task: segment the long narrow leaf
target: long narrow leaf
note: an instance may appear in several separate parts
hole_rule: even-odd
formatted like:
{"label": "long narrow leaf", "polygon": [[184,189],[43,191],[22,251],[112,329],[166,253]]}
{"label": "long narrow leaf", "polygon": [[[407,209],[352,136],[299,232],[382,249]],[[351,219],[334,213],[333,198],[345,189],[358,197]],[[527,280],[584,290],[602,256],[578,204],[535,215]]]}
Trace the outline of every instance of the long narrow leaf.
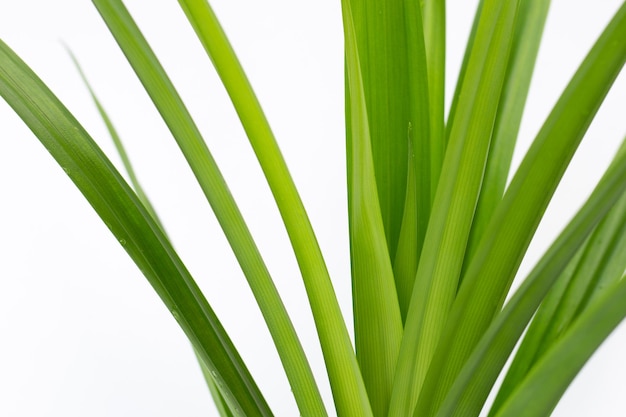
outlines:
{"label": "long narrow leaf", "polygon": [[[535,349],[528,346],[536,346],[540,344],[542,337],[550,323],[542,319],[542,316],[551,317],[559,306],[560,300],[567,289],[569,282],[573,276],[577,269],[578,263],[590,240],[587,239],[572,258],[568,265],[556,280],[551,289],[544,298],[528,328],[527,332],[522,341],[520,347],[516,353],[491,407],[489,416],[492,417],[516,383],[524,377],[535,358]],[[462,380],[464,376],[460,375],[454,385],[459,385],[458,380]],[[469,367],[474,362],[470,359],[465,367]],[[487,332],[484,338],[488,338],[491,333]],[[524,294],[521,288],[517,293]],[[509,305],[515,305],[511,302],[507,304],[507,310]],[[500,320],[501,313],[495,323]],[[480,351],[480,347],[477,347],[476,351]]]}
{"label": "long narrow leaf", "polygon": [[122,141],[114,125],[105,109],[96,95],[76,57],[69,48],[66,48],[80,76],[88,90],[101,118],[103,121],[119,155],[132,187],[138,198],[151,215],[157,224],[164,230],[161,222],[152,204],[146,194],[138,179]]}
{"label": "long narrow leaf", "polygon": [[539,133],[513,179],[494,215],[469,266],[449,317],[447,325],[429,371],[428,380],[429,392],[423,397],[430,398],[436,403],[441,402],[467,359],[503,302],[523,256],[542,215],[563,173],[592,119],[626,59],[626,3],[615,15],[569,84]]}
{"label": "long narrow leaf", "polygon": [[410,0],[404,2],[404,19],[406,38],[406,51],[398,51],[407,55],[408,85],[408,99],[409,119],[407,133],[409,143],[408,150],[409,170],[406,183],[406,194],[400,232],[394,262],[395,281],[403,320],[406,318],[416,272],[430,215],[431,197],[431,145],[428,71],[421,8],[420,3]]}
{"label": "long narrow leaf", "polygon": [[445,128],[446,145],[449,138],[454,119],[456,114],[456,110],[463,85],[467,68],[475,41],[479,22],[485,0],[479,0],[466,46],[464,51],[464,55],[456,82]]}
{"label": "long narrow leaf", "polygon": [[42,82],[4,43],[0,41],[0,93],[35,134],[77,186],[146,277],[180,325],[215,378],[226,401],[238,415],[265,416],[272,415],[264,399],[216,316],[182,262],[158,226],[130,188],[82,127]]}
{"label": "long narrow leaf", "polygon": [[367,415],[369,404],[364,393],[362,378],[350,339],[321,251],[301,200],[277,144],[272,131],[248,80],[215,14],[206,0],[178,0],[216,69],[229,95],[268,182],[282,217],[301,271],[321,345],[336,407],[341,415]]}
{"label": "long narrow leaf", "polygon": [[526,374],[529,370],[565,331],[588,304],[593,294],[597,297],[599,293],[621,278],[626,266],[626,193],[616,204],[611,213],[601,222],[593,233],[575,266],[574,272],[569,276],[563,291],[551,292],[545,301],[548,306],[555,304],[554,308],[541,308],[536,315],[507,373],[492,407],[491,414],[495,412]]}
{"label": "long narrow leaf", "polygon": [[234,417],[224,398],[223,394],[220,391],[214,377],[198,355],[198,358],[204,378],[209,389],[212,398],[220,416],[221,417]]}
{"label": "long narrow leaf", "polygon": [[[369,126],[377,189],[390,259],[394,260],[404,206],[408,147],[406,143],[408,125],[411,119],[409,68],[407,51],[408,43],[405,21],[407,12],[404,1],[350,0],[351,11],[362,74]],[[417,130],[417,124],[413,119],[413,125]],[[409,12],[411,18],[415,15]]]}
{"label": "long narrow leaf", "polygon": [[402,335],[402,323],[380,209],[376,185],[368,116],[356,38],[350,5],[346,0],[343,5],[346,46],[346,71],[349,91],[350,125],[349,152],[351,170],[349,174],[350,218],[352,273],[356,352],[374,416],[385,416],[387,412],[398,352]]}
{"label": "long narrow leaf", "polygon": [[516,141],[535,63],[549,7],[551,1],[541,0],[522,0],[520,3],[506,77],[501,96],[486,167],[476,211],[476,217],[473,222],[465,258],[466,268],[475,251],[481,236],[504,192]]}
{"label": "long narrow leaf", "polygon": [[468,70],[459,102],[456,118],[453,125],[441,175],[416,276],[397,368],[390,411],[391,416],[405,416],[412,413],[450,308],[456,294],[463,258],[481,182],[490,139],[505,71],[517,6],[516,2],[486,1],[478,28],[476,43],[468,64]]}
{"label": "long narrow leaf", "polygon": [[[502,312],[498,314],[482,338],[448,392],[436,415],[438,417],[477,415],[488,395],[507,359],[537,308],[564,270],[569,269],[572,262],[580,259],[579,248],[587,241],[587,237],[606,216],[626,217],[617,204],[626,197],[626,145],[616,158],[584,205],[542,258],[507,304]],[[577,349],[574,344],[571,349]]]}
{"label": "long narrow leaf", "polygon": [[246,277],[270,331],[290,383],[299,408],[303,414],[314,413],[325,416],[325,409],[304,352],[287,313],[267,269],[237,206],[219,170],[202,137],[180,97],[137,26],[120,0],[93,0],[96,6],[173,135],[196,177],[220,224]]}
{"label": "long narrow leaf", "polygon": [[428,71],[429,109],[430,117],[429,126],[430,138],[429,142],[430,158],[430,182],[431,204],[434,198],[439,179],[447,144],[447,139],[445,134],[444,119],[445,95],[445,64],[446,42],[446,0],[423,0],[422,5],[423,28],[427,67]]}
{"label": "long narrow leaf", "polygon": [[[406,318],[413,288],[416,273],[423,242],[423,235],[419,237],[420,228],[419,221],[417,182],[416,177],[417,173],[416,163],[416,159],[412,154],[413,147],[409,141],[408,173],[406,189],[405,205],[397,249],[393,266],[393,270],[399,306],[403,324]],[[349,133],[351,138],[351,130]]]}
{"label": "long narrow leaf", "polygon": [[[102,119],[105,124],[118,153],[123,163],[126,172],[131,182],[133,190],[136,194],[139,200],[143,205],[156,223],[165,234],[165,229],[152,204],[148,198],[143,188],[139,182],[137,176],[128,156],[126,149],[122,141],[107,112],[96,95],[94,90],[84,74],[84,72],[74,54],[68,48],[68,52],[89,92],[94,103]],[[219,390],[212,374],[198,353],[194,350],[195,354],[211,395],[221,417],[232,417],[232,414]]]}
{"label": "long narrow leaf", "polygon": [[527,377],[513,393],[500,409],[495,417],[516,417],[523,414],[542,416],[548,416],[552,411],[571,382],[586,362],[611,332],[626,316],[626,280],[624,275],[620,281],[616,283],[597,299],[593,303],[588,309],[584,311],[572,326],[563,336],[542,358]]}

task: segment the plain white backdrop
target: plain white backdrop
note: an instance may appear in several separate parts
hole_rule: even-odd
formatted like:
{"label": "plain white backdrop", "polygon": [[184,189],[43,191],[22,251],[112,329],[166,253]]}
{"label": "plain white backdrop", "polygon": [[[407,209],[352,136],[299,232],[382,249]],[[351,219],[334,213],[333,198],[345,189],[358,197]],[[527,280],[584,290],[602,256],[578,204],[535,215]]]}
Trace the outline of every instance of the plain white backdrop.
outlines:
{"label": "plain white backdrop", "polygon": [[[62,171],[9,107],[0,99],[0,416],[199,416],[216,415],[193,354],[182,332],[141,274]],[[221,319],[277,416],[296,416],[297,411],[281,367],[249,289],[209,209],[168,132],[91,3],[75,0],[0,0],[0,38],[20,54],[66,104],[119,167],[119,163],[102,123],[61,42],[73,50],[124,139],[140,178],[181,255]],[[340,1],[318,2],[214,0],[213,5],[243,63],[271,123],[316,230],[346,318],[351,323],[344,156],[342,35]],[[176,1],[127,0],[127,4],[188,105],[224,173],[274,277],[308,353],[326,402],[332,402],[320,353],[300,277],[276,209],[231,105]],[[516,165],[575,69],[621,2],[617,0],[555,0],[551,9],[515,157]],[[588,195],[626,133],[626,78],[622,73],[597,116],[554,199],[522,266],[522,278]],[[606,342],[571,386],[554,416],[620,416],[625,414],[626,331],[622,327]],[[448,5],[448,92],[452,91],[476,1],[449,0]]]}

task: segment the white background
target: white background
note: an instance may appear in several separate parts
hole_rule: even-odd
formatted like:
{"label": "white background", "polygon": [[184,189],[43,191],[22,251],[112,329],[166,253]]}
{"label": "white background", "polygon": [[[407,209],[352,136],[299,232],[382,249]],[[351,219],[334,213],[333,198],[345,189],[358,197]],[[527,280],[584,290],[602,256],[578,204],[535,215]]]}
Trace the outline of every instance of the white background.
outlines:
{"label": "white background", "polygon": [[[215,413],[190,347],[171,316],[118,244],[54,161],[4,102],[0,100],[0,416],[207,416]],[[72,48],[124,139],[141,179],[181,254],[223,322],[277,416],[297,416],[296,406],[256,305],[210,211],[174,143],[91,4],[76,0],[0,0],[0,38],[14,48],[58,95],[117,164],[108,136],[60,41]],[[347,321],[351,322],[344,168],[342,31],[339,1],[303,2],[284,1],[216,0],[212,3],[235,47],[267,113],[316,230]],[[175,1],[127,0],[128,5],[199,124],[236,197],[282,294],[306,349],[327,403],[332,401],[300,278],[276,211],[229,101]],[[621,1],[554,0],[549,18],[515,158],[516,164],[582,58]],[[626,80],[621,76],[599,113],[552,204],[521,270],[526,272],[589,193],[626,132]],[[553,415],[564,416],[620,416],[626,414],[625,329],[614,333],[576,380]],[[475,1],[448,1],[448,93],[452,90],[475,5]]]}

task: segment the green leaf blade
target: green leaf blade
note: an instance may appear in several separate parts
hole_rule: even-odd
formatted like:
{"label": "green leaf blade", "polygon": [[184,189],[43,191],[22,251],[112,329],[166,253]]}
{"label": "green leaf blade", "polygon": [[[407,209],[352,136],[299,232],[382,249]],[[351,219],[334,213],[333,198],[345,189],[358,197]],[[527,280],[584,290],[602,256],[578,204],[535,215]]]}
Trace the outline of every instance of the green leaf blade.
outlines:
{"label": "green leaf blade", "polygon": [[[588,241],[588,236],[600,223],[613,216],[625,217],[619,205],[626,193],[626,153],[622,152],[616,156],[615,161],[602,178],[585,204],[559,236],[512,297],[503,310],[498,314],[485,333],[448,391],[436,415],[441,417],[477,415],[508,358],[537,308],[544,300],[547,293],[563,286],[562,279],[573,275],[573,267],[581,257],[580,247]],[[519,376],[523,379],[526,370],[522,370]],[[560,288],[559,294],[564,294],[564,288]]]}
{"label": "green leaf blade", "polygon": [[216,216],[246,277],[274,341],[298,405],[303,414],[310,413],[327,415],[311,370],[294,328],[255,243],[217,165],[207,147],[198,129],[173,85],[137,26],[120,0],[94,0],[95,5],[163,118],[188,162]]}
{"label": "green leaf blade", "polygon": [[626,44],[622,41],[626,36],[626,4],[621,7],[598,40],[559,100],[534,142],[513,179],[494,215],[469,266],[449,317],[448,324],[428,374],[437,386],[437,398],[442,399],[478,341],[502,304],[525,251],[553,192],[573,154],[606,94],[626,60]]}
{"label": "green leaf blade", "polygon": [[[407,315],[419,260],[419,254],[421,253],[423,241],[423,233],[420,237],[420,232],[418,203],[416,173],[416,158],[410,155],[408,163],[408,169],[407,188],[405,200],[405,206],[396,254],[393,266],[393,270],[399,306],[402,318],[403,325]],[[412,147],[409,140],[409,152],[412,153]]]}
{"label": "green leaf blade", "polygon": [[220,385],[221,391],[231,408],[241,415],[272,416],[268,406],[216,316],[185,267],[158,226],[123,179],[89,136],[69,112],[36,76],[4,43],[0,42],[0,93],[35,134],[70,177],[140,269],[176,319]]}
{"label": "green leaf blade", "polygon": [[352,345],[321,252],[305,210],[267,120],[240,64],[222,28],[209,4],[204,0],[181,0],[179,2],[216,69],[232,101],[269,184],[289,235],[302,275],[321,344],[336,407],[346,415],[367,415],[370,407]]}
{"label": "green leaf blade", "polygon": [[[404,19],[406,51],[398,50],[398,54],[406,55],[408,100],[405,105],[408,109],[408,172],[405,186],[406,192],[399,236],[395,253],[392,254],[397,273],[395,279],[403,322],[407,315],[416,273],[430,216],[431,202],[432,171],[431,150],[433,143],[430,126],[431,114],[429,101],[430,85],[428,79],[428,67],[424,34],[425,23],[423,19],[421,5],[413,1],[404,1]],[[396,65],[395,59],[392,64]]]}
{"label": "green leaf blade", "polygon": [[377,191],[390,257],[394,259],[400,231],[406,189],[408,148],[406,142],[408,125],[412,118],[410,104],[408,61],[406,31],[401,29],[405,27],[405,5],[403,1],[382,2],[371,0],[360,1],[350,0],[359,58],[362,70],[363,86],[366,102]]}
{"label": "green leaf blade", "polygon": [[[68,47],[68,52],[89,92],[94,103],[109,133],[123,164],[125,170],[131,182],[132,187],[140,201],[160,228],[165,232],[163,225],[154,208],[138,180],[123,142],[120,137],[109,116],[86,77],[83,70],[75,56]],[[219,389],[214,377],[211,372],[195,349],[193,349],[212,398],[221,417],[234,417],[229,407]]]}
{"label": "green leaf blade", "polygon": [[218,385],[215,380],[208,367],[204,363],[200,356],[196,352],[196,356],[198,361],[204,378],[210,393],[218,412],[220,417],[234,417],[228,405],[218,387]]}
{"label": "green leaf blade", "polygon": [[87,88],[100,116],[106,127],[113,142],[127,174],[133,189],[140,201],[152,216],[156,223],[164,230],[163,226],[152,204],[146,194],[138,179],[125,147],[113,123],[104,107],[96,95],[83,70],[75,56],[69,48],[66,48],[83,82]]}
{"label": "green leaf blade", "polygon": [[430,119],[429,125],[430,137],[430,183],[431,203],[433,202],[440,176],[447,143],[444,120],[445,96],[446,12],[445,0],[424,0],[422,7],[423,25],[426,59],[428,71],[428,79]]}
{"label": "green leaf blade", "polygon": [[[614,207],[593,232],[584,248],[576,259],[572,272],[565,277],[561,277],[563,287],[551,291],[533,319],[532,323],[521,344],[494,401],[491,411],[493,415],[531,368],[570,326],[575,319],[590,303],[593,294],[594,300],[605,289],[611,286],[622,277],[623,272],[626,268],[626,193],[617,202]],[[622,153],[626,152],[626,141],[622,148]]]}
{"label": "green leaf blade", "polygon": [[412,414],[428,369],[451,305],[456,294],[466,243],[469,233],[489,145],[491,131],[506,67],[501,63],[506,61],[510,44],[511,25],[515,18],[516,3],[491,2],[486,5],[477,34],[477,45],[468,65],[468,72],[459,103],[455,124],[452,129],[430,220],[424,242],[407,317],[394,385],[390,414],[397,417]]}
{"label": "green leaf blade", "polygon": [[446,146],[449,139],[459,100],[469,61],[475,41],[479,22],[482,12],[485,0],[479,0],[473,20],[472,25],[466,46],[465,48],[460,70],[457,78],[453,95],[445,127],[445,140]]}
{"label": "green leaf blade", "polygon": [[595,300],[580,316],[566,333],[546,353],[497,412],[496,417],[511,417],[518,416],[522,413],[530,413],[534,415],[549,415],[556,406],[561,397],[571,382],[586,362],[611,332],[626,316],[626,304],[624,300],[626,296],[626,276],[622,278]]}
{"label": "green leaf blade", "polygon": [[550,1],[538,0],[522,0],[519,6],[506,76],[502,91],[483,180],[476,211],[476,217],[473,222],[464,265],[465,270],[474,253],[482,235],[495,209],[503,196],[525,104],[548,12]]}
{"label": "green leaf blade", "polygon": [[374,416],[385,416],[387,412],[399,346],[402,335],[402,323],[392,269],[376,186],[374,162],[370,137],[369,122],[360,61],[350,4],[346,1],[343,6],[346,47],[347,106],[349,110],[348,162],[349,216],[351,251],[356,353]]}

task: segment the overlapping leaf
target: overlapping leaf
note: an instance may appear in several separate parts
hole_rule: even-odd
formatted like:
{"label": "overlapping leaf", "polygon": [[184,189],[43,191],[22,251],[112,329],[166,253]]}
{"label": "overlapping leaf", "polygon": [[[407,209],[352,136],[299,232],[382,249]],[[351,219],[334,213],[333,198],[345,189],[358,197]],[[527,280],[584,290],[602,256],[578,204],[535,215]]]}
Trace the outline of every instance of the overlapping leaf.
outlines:
{"label": "overlapping leaf", "polygon": [[517,8],[517,2],[486,1],[477,31],[475,46],[471,55],[447,149],[441,176],[438,186],[419,264],[407,317],[394,385],[394,389],[390,409],[390,415],[399,417],[412,413],[456,293],[466,246],[477,200],[490,141],[492,127],[495,119],[505,73]]}
{"label": "overlapping leaf", "polygon": [[325,410],[313,376],[297,336],[267,269],[236,204],[220,172],[197,127],[165,72],[135,23],[120,0],[94,0],[95,5],[153,101],[188,162],[215,214],[251,287],[271,334],[288,377],[292,384],[296,401],[302,412],[314,412],[324,416]]}
{"label": "overlapping leaf", "polygon": [[291,242],[302,276],[315,322],[336,406],[342,413],[358,415],[370,407],[362,389],[362,378],[348,334],[321,251],[303,205],[267,120],[240,64],[212,9],[206,0],[179,0],[180,4],[214,65],[229,95],[259,162],[273,194]]}
{"label": "overlapping leaf", "polygon": [[0,95],[11,105],[69,176],[141,270],[186,334],[219,385],[221,392],[229,406],[237,415],[272,416],[271,411],[216,316],[180,259],[161,230],[130,188],[82,127],[58,100],[36,76],[4,43],[0,42]]}
{"label": "overlapping leaf", "polygon": [[487,228],[472,260],[450,314],[447,325],[430,368],[427,380],[428,389],[421,398],[432,404],[422,409],[436,410],[478,341],[501,306],[526,249],[551,196],[571,158],[607,92],[624,64],[626,56],[626,3],[619,10],[598,40],[561,96],[521,164]]}

